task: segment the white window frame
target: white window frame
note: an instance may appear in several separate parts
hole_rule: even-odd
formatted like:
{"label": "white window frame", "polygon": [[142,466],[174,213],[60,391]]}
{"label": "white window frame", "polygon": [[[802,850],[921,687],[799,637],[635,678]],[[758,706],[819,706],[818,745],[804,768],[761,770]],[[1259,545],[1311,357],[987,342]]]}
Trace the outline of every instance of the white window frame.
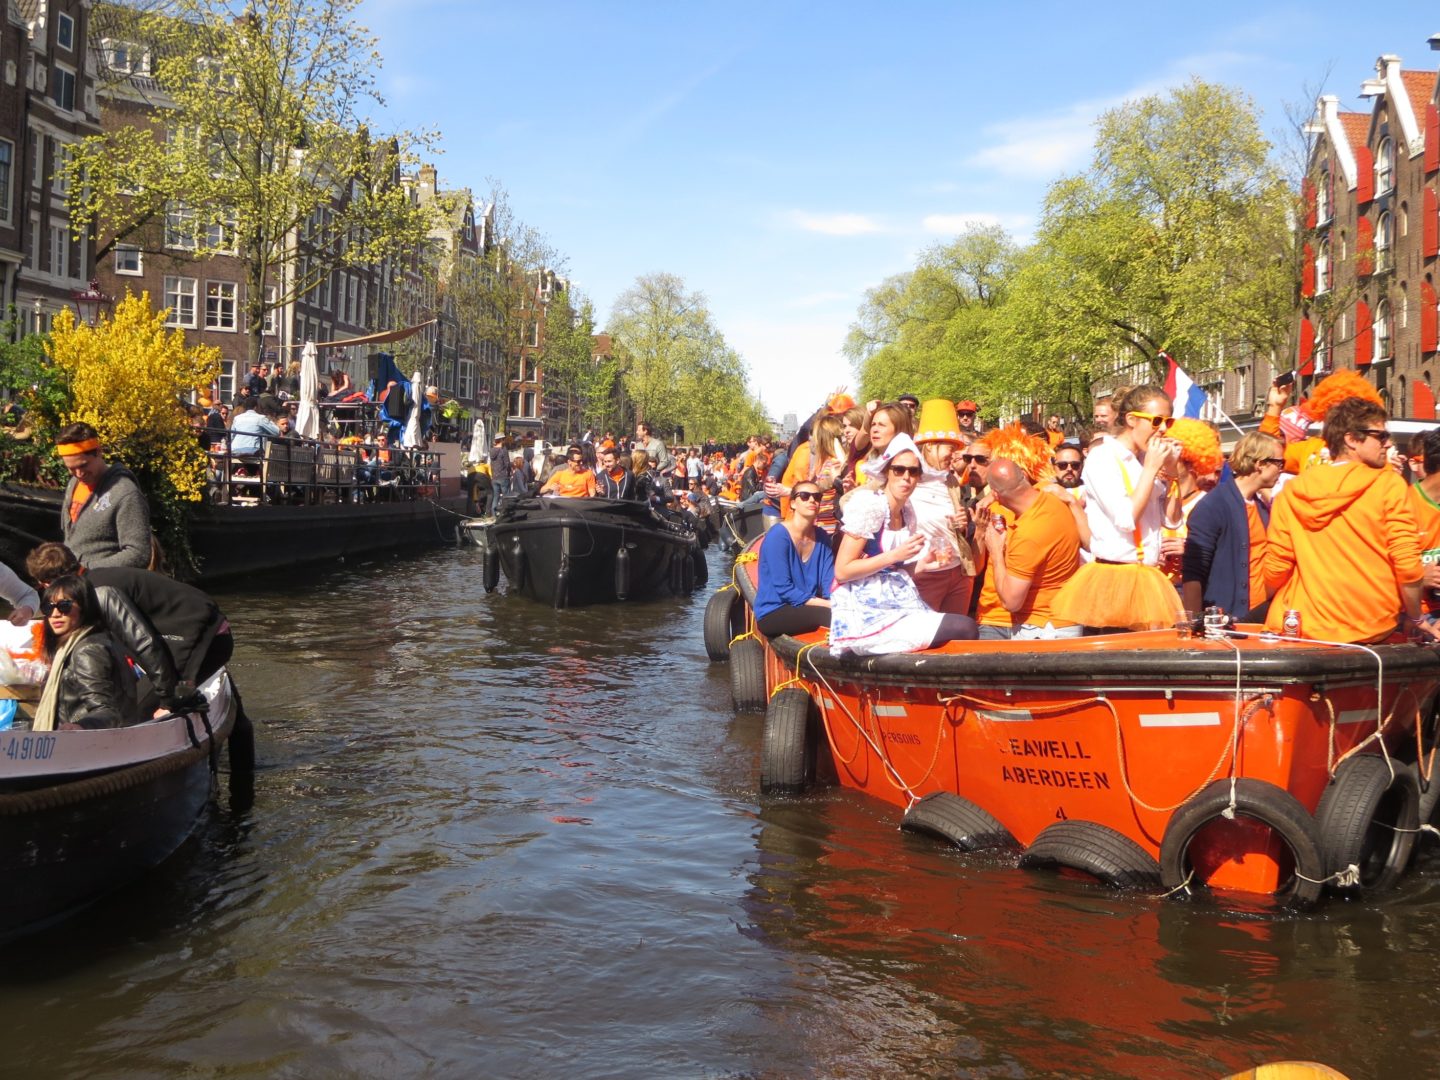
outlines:
{"label": "white window frame", "polygon": [[[50,98],[53,104],[59,109],[70,112],[76,111],[76,101],[78,86],[77,76],[74,69],[57,61],[54,65],[54,75],[50,89]],[[61,88],[68,84],[70,104],[65,103],[62,99]]]}
{"label": "white window frame", "polygon": [[[165,308],[169,310],[170,314],[166,321],[167,326],[193,329],[197,328],[198,311],[198,279],[189,277],[167,275],[163,282]],[[182,302],[188,298],[189,315],[188,320],[184,317],[185,304]]]}
{"label": "white window frame", "polygon": [[238,254],[238,223],[234,211],[226,211],[218,214],[205,224],[205,248],[213,254]]}
{"label": "white window frame", "polygon": [[277,290],[277,286],[264,286],[263,293],[266,309],[263,316],[262,331],[262,336],[275,336],[277,332],[279,309],[275,305]]}
{"label": "white window frame", "polygon": [[1388,299],[1381,299],[1376,305],[1373,323],[1374,344],[1376,361],[1388,360],[1393,358],[1393,336],[1390,329],[1390,305]]}
{"label": "white window frame", "polygon": [[72,53],[75,51],[75,35],[76,27],[75,20],[68,14],[62,12],[57,14],[56,37],[56,43],[57,47]]}
{"label": "white window frame", "polygon": [[197,216],[195,210],[182,202],[167,207],[165,221],[164,242],[166,247],[182,250],[193,251],[197,246]]}
{"label": "white window frame", "polygon": [[1382,139],[1376,152],[1374,164],[1375,196],[1385,195],[1394,190],[1395,177],[1394,172],[1394,140],[1388,136]]}
{"label": "white window frame", "polygon": [[1322,240],[1316,248],[1314,262],[1315,284],[1315,292],[1317,296],[1329,292],[1329,247],[1328,240]]}
{"label": "white window frame", "polygon": [[469,400],[474,398],[475,365],[472,360],[461,358],[458,365],[458,379],[457,396],[462,400]]}
{"label": "white window frame", "polygon": [[1377,274],[1394,269],[1394,216],[1388,209],[1379,215],[1375,233],[1375,266]]}
{"label": "white window frame", "polygon": [[118,275],[135,276],[143,276],[143,250],[137,246],[117,244],[113,252],[113,272]]}
{"label": "white window frame", "polygon": [[348,280],[348,293],[346,305],[348,319],[352,325],[359,324],[359,287],[360,283],[358,275],[349,275]]}
{"label": "white window frame", "polygon": [[60,278],[70,278],[70,239],[68,225],[57,224],[53,219],[49,225],[49,272],[52,276]]}
{"label": "white window frame", "polygon": [[51,182],[51,192],[62,197],[68,194],[68,180],[63,168],[68,164],[73,152],[70,145],[53,138],[49,141],[53,144]]}
{"label": "white window frame", "polygon": [[1316,208],[1317,225],[1324,225],[1330,223],[1333,213],[1330,178],[1331,174],[1328,169],[1324,169],[1319,173],[1316,188]]}
{"label": "white window frame", "polygon": [[[204,329],[208,331],[221,332],[235,332],[239,326],[238,314],[239,298],[238,283],[233,281],[206,280]],[[228,320],[226,316],[226,306],[228,306]],[[212,315],[212,300],[214,304]]]}

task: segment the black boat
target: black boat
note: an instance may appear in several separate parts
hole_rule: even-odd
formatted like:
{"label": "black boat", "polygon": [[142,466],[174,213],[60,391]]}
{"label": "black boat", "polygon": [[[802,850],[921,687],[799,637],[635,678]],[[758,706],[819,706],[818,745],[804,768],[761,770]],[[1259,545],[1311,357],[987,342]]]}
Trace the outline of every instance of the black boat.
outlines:
{"label": "black boat", "polygon": [[19,729],[0,731],[0,881],[0,941],[49,925],[116,889],[168,858],[189,837],[211,796],[215,755],[233,732],[238,712],[238,700],[223,669],[202,688],[207,700],[206,712],[157,720],[126,728],[36,732]]}
{"label": "black boat", "polygon": [[706,581],[707,573],[702,547],[691,525],[679,515],[666,516],[635,500],[579,499],[544,496],[503,501],[495,520],[482,534],[484,584],[488,592],[496,588],[502,568],[510,587],[526,596],[557,608],[672,595],[686,596]]}
{"label": "black boat", "polygon": [[721,516],[720,537],[727,550],[738,554],[763,535],[767,527],[761,504],[736,502],[731,500],[718,500],[717,507]]}

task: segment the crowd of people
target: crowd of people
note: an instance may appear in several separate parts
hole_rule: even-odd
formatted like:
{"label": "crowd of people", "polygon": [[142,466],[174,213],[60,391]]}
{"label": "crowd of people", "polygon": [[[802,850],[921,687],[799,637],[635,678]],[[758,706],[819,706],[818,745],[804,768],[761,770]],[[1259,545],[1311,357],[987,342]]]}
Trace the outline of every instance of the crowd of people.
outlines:
{"label": "crowd of people", "polygon": [[773,517],[760,545],[755,615],[762,634],[805,633],[827,627],[830,649],[862,655],[920,650],[954,640],[1049,639],[1199,625],[1206,614],[1317,640],[1350,644],[1440,635],[1440,428],[1416,437],[1404,448],[1394,446],[1378,391],[1355,372],[1337,372],[1316,385],[1308,400],[1291,407],[1292,382],[1282,378],[1270,389],[1264,419],[1225,454],[1217,427],[1201,420],[1175,417],[1172,398],[1156,384],[1122,388],[1095,405],[1092,426],[1067,436],[1058,414],[979,431],[975,401],[900,399],[861,406],[839,394],[808,419],[788,448],[751,447],[765,471],[757,497]]}

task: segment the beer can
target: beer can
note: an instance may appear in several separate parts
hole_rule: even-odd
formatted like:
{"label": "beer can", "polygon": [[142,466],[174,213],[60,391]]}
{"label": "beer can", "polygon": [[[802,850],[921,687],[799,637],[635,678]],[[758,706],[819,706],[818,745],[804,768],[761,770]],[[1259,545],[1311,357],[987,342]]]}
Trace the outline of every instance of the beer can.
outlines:
{"label": "beer can", "polygon": [[1281,633],[1283,637],[1292,638],[1301,638],[1301,611],[1294,609],[1287,609],[1283,616]]}

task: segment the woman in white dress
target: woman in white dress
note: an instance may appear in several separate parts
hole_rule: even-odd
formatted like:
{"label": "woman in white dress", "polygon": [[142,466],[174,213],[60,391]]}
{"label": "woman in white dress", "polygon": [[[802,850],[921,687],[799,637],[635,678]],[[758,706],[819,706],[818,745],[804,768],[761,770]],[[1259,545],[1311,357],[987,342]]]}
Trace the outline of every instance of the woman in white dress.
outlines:
{"label": "woman in white dress", "polygon": [[871,476],[879,476],[883,486],[877,491],[862,487],[851,494],[844,507],[835,570],[836,583],[831,591],[832,615],[829,646],[833,653],[850,652],[863,655],[924,650],[950,640],[973,640],[979,628],[969,616],[936,612],[924,603],[906,566],[924,559],[925,538],[920,532],[909,500],[923,472],[919,451],[910,435],[901,433],[890,439],[885,457],[868,467]]}

